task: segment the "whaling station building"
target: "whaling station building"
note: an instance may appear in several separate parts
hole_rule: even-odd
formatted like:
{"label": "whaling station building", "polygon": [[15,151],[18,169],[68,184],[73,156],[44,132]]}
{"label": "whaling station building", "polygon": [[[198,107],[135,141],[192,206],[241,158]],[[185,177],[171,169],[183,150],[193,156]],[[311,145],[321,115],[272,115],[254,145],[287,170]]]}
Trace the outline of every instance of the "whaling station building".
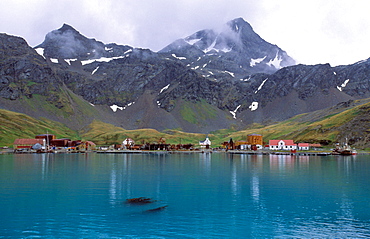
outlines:
{"label": "whaling station building", "polygon": [[13,149],[17,152],[34,150],[40,152],[50,151],[61,150],[61,149],[71,151],[81,151],[96,150],[96,144],[90,141],[73,140],[69,139],[56,139],[56,136],[51,134],[41,134],[32,139],[16,139],[13,144]]}

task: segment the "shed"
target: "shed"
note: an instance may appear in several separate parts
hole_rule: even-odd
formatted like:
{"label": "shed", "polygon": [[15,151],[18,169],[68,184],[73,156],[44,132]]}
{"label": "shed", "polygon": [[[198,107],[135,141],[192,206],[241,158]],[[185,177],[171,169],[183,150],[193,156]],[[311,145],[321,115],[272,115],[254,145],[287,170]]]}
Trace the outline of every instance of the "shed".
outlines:
{"label": "shed", "polygon": [[298,150],[309,150],[310,144],[308,143],[298,143]]}

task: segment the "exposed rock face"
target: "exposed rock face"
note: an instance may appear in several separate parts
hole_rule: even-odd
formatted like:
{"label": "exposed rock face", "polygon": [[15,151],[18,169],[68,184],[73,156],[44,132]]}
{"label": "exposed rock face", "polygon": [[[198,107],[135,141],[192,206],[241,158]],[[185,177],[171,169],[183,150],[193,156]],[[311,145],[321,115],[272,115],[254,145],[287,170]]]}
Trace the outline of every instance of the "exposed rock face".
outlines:
{"label": "exposed rock face", "polygon": [[[43,43],[33,49],[21,38],[0,34],[0,96],[3,100],[16,101],[40,95],[66,115],[81,115],[86,121],[79,122],[79,127],[91,123],[87,120],[100,117],[107,122],[129,129],[138,128],[153,128],[161,130],[168,128],[181,128],[186,131],[195,132],[206,132],[232,126],[242,127],[251,122],[264,123],[287,119],[297,114],[325,108],[344,101],[369,97],[370,59],[352,65],[332,67],[328,64],[308,66],[304,65],[288,66],[295,63],[285,52],[276,46],[266,42],[253,31],[250,25],[241,19],[236,19],[228,23],[226,30],[217,33],[212,30],[203,30],[168,46],[158,53],[149,50],[102,43],[84,36],[70,26],[66,25],[48,34]],[[22,112],[22,105],[13,108],[7,103],[6,109]],[[84,106],[77,105],[77,96],[86,101]],[[54,112],[44,112],[43,117],[54,117]]]}
{"label": "exposed rock face", "polygon": [[59,91],[60,87],[64,82],[58,80],[54,74],[52,69],[41,56],[36,53],[33,49],[29,47],[25,40],[19,37],[10,36],[5,34],[0,34],[0,96],[6,99],[15,100],[23,96],[29,98],[35,94],[39,94],[45,96],[56,105],[60,99],[54,93]]}
{"label": "exposed rock face", "polygon": [[121,46],[113,43],[111,44],[104,44],[94,39],[89,39],[84,36],[72,27],[66,24],[65,24],[59,29],[51,32],[47,34],[43,43],[35,47],[35,49],[44,49],[43,53],[45,57],[49,58],[62,59],[77,59],[81,60],[94,59],[104,57],[111,57],[120,56],[133,47],[126,46]]}
{"label": "exposed rock face", "polygon": [[278,47],[267,42],[254,32],[250,24],[245,21],[240,17],[227,23],[225,27],[221,31],[209,30],[211,29],[199,31],[183,39],[178,40],[161,50],[160,53],[166,54],[181,60],[192,68],[203,74],[216,79],[223,78],[226,76],[240,77],[247,74],[258,73],[272,73],[281,68],[287,66],[294,65],[295,61],[284,51]]}

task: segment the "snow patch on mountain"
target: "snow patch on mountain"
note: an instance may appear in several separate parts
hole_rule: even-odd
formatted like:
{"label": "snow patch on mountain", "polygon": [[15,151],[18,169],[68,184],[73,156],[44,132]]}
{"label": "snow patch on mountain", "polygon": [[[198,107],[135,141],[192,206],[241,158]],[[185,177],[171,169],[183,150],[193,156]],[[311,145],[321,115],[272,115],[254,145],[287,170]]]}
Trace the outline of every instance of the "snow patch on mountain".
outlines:
{"label": "snow patch on mountain", "polygon": [[340,91],[344,90],[342,89],[346,87],[350,80],[351,79],[346,79],[348,80],[344,80],[346,81],[339,86],[337,86],[337,89]]}
{"label": "snow patch on mountain", "polygon": [[236,119],[236,113],[241,106],[240,104],[238,107],[237,105],[237,108],[233,111],[229,111],[233,116],[234,119]]}
{"label": "snow patch on mountain", "polygon": [[160,94],[165,90],[167,90],[169,88],[170,84],[168,84],[168,85],[162,88],[159,93]]}
{"label": "snow patch on mountain", "polygon": [[72,61],[77,61],[77,59],[64,59],[64,61],[66,61],[70,66]]}
{"label": "snow patch on mountain", "polygon": [[180,60],[185,60],[188,58],[184,57],[179,57],[175,55],[177,54],[172,54],[173,57]]}
{"label": "snow patch on mountain", "polygon": [[95,68],[91,74],[94,75],[99,68],[99,66]]}
{"label": "snow patch on mountain", "polygon": [[274,59],[269,61],[267,64],[267,65],[271,67],[272,66],[273,66],[277,69],[281,69],[282,68],[281,63],[283,59],[278,55],[278,52],[277,52],[275,57]]}
{"label": "snow patch on mountain", "polygon": [[111,105],[110,107],[114,113],[115,112],[118,110],[118,109],[122,111],[123,110],[124,110],[128,107],[133,105],[134,104],[136,103],[134,102],[132,102],[128,104],[127,105],[122,107],[123,106],[119,106],[115,104]]}
{"label": "snow patch on mountain", "polygon": [[126,56],[110,57],[112,58],[102,57],[97,59],[93,59],[81,61],[82,66],[83,65],[90,64],[94,62],[109,62],[116,59],[121,59],[127,57],[127,54]]}
{"label": "snow patch on mountain", "polygon": [[228,74],[232,76],[233,77],[235,77],[235,74],[231,72],[227,71],[223,71],[223,72]]}
{"label": "snow patch on mountain", "polygon": [[259,93],[257,92],[260,91],[265,83],[268,79],[267,77],[260,85],[256,91],[255,90],[255,94]]}
{"label": "snow patch on mountain", "polygon": [[260,103],[256,102],[252,102],[252,103],[249,107],[250,110],[253,111],[257,110],[258,108],[258,104]]}
{"label": "snow patch on mountain", "polygon": [[193,45],[200,41],[202,39],[189,39],[191,40],[185,39],[185,43],[186,41],[189,45]]}
{"label": "snow patch on mountain", "polygon": [[251,58],[250,65],[252,67],[253,67],[257,64],[261,63],[267,56],[266,56],[262,58],[252,59]]}
{"label": "snow patch on mountain", "polygon": [[209,47],[204,50],[204,53],[207,53],[213,50],[214,50],[218,51],[213,47],[215,47],[217,39],[217,36],[215,39]]}
{"label": "snow patch on mountain", "polygon": [[44,58],[46,59],[44,55],[44,48],[36,48],[36,50],[35,48],[36,52]]}
{"label": "snow patch on mountain", "polygon": [[240,81],[245,81],[246,82],[250,80],[251,78],[251,76],[249,76],[249,77],[244,79],[240,79]]}
{"label": "snow patch on mountain", "polygon": [[118,109],[122,111],[124,108],[125,107],[120,107],[120,106],[113,104],[115,105],[111,105],[110,107],[114,113],[115,112],[118,110]]}

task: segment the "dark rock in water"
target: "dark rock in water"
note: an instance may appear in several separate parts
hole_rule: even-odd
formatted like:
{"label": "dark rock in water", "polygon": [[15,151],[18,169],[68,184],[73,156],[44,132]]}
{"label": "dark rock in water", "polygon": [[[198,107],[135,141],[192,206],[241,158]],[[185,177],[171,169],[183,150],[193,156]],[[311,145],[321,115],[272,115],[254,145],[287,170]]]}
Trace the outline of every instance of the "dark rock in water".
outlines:
{"label": "dark rock in water", "polygon": [[126,202],[132,204],[144,204],[156,202],[154,201],[150,198],[140,197],[139,198],[135,198],[127,199]]}
{"label": "dark rock in water", "polygon": [[156,212],[161,211],[167,208],[169,206],[165,205],[167,206],[163,206],[152,209],[147,210],[144,212]]}

